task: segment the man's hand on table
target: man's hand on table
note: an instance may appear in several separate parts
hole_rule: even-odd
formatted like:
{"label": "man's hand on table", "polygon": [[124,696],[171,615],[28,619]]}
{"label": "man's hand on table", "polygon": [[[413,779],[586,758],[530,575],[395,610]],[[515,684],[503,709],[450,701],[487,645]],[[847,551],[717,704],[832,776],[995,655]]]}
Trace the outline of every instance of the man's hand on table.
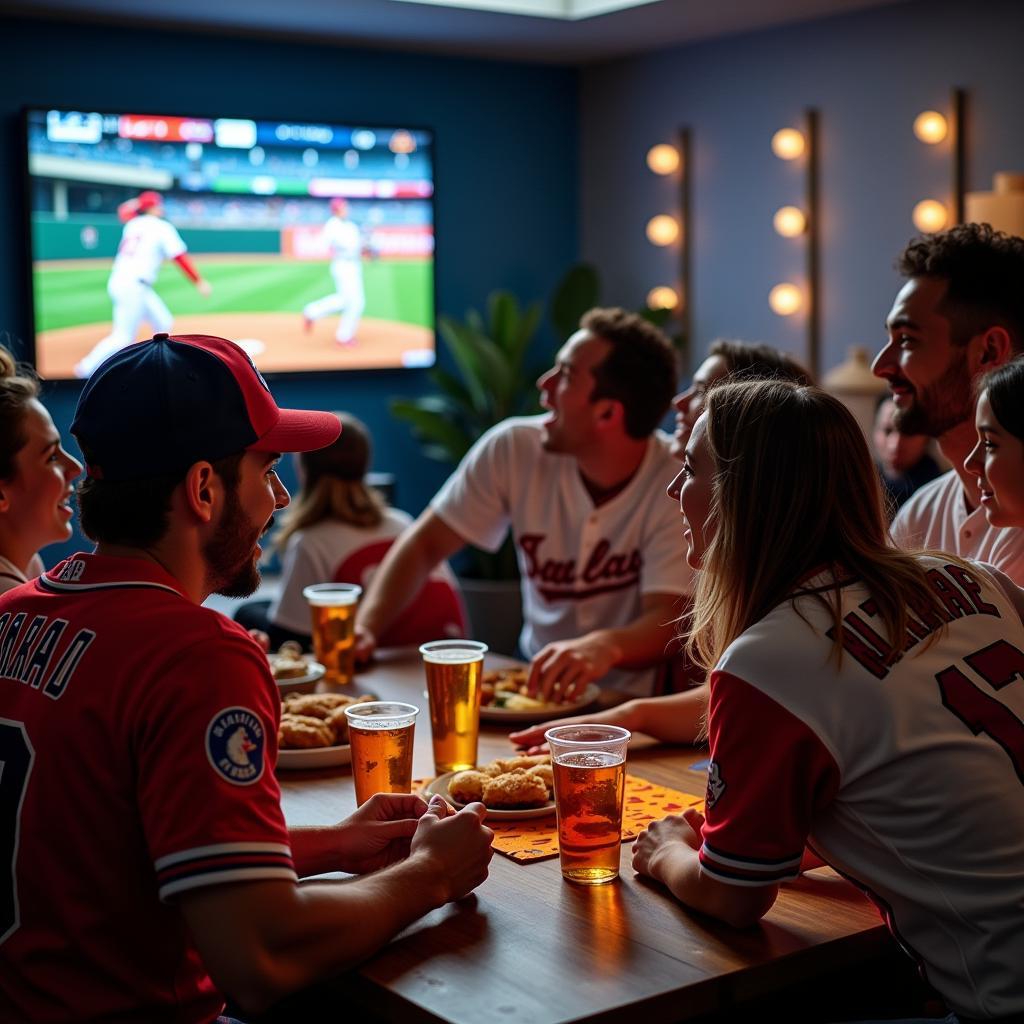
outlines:
{"label": "man's hand on table", "polygon": [[493,854],[492,843],[493,831],[483,824],[486,809],[482,803],[470,803],[455,814],[441,797],[434,795],[417,825],[411,842],[410,863],[415,860],[421,862],[439,887],[441,904],[460,899],[480,885],[487,877],[489,863]]}
{"label": "man's hand on table", "polygon": [[540,650],[531,663],[527,686],[528,695],[549,703],[567,702],[580,698],[588,684],[606,675],[618,662],[621,656],[620,648],[601,633],[593,633],[574,639],[550,643]]}
{"label": "man's hand on table", "polygon": [[427,804],[417,795],[379,793],[374,795],[348,818],[337,826],[339,870],[354,874],[363,874],[380,869],[405,858],[409,855],[411,840],[419,821],[427,810]]}

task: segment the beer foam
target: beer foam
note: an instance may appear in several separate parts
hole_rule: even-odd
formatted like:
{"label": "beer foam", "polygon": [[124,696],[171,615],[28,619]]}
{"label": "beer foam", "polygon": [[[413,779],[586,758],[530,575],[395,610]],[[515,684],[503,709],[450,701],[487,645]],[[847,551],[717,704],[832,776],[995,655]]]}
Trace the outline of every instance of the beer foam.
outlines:
{"label": "beer foam", "polygon": [[426,652],[422,654],[425,662],[451,665],[460,664],[468,664],[483,661],[483,652],[463,649],[449,649]]}
{"label": "beer foam", "polygon": [[556,764],[572,768],[607,768],[616,766],[625,762],[625,757],[621,755],[607,751],[594,750],[590,751],[585,750],[581,751],[573,751],[555,756],[553,760]]}

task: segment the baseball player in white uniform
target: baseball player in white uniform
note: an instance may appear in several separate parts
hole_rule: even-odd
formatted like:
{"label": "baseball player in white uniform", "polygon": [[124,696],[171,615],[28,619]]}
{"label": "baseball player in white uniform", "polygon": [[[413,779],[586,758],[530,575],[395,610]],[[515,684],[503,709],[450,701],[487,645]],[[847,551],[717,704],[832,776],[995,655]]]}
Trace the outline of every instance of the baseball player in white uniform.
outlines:
{"label": "baseball player in white uniform", "polygon": [[520,652],[532,660],[530,687],[547,698],[576,697],[592,680],[633,694],[649,692],[654,678],[650,667],[666,657],[690,581],[675,511],[659,497],[678,467],[670,452],[671,438],[654,429],[668,408],[674,388],[676,362],[669,342],[652,326],[623,310],[595,310],[583,317],[582,326],[559,351],[555,366],[538,380],[547,416],[509,419],[486,432],[415,524],[394,544],[368,588],[357,615],[357,658],[368,656],[409,593],[414,593],[429,570],[467,543],[494,551],[511,528],[521,576],[524,626],[520,639]]}
{"label": "baseball player in white uniform", "polygon": [[110,334],[101,340],[75,367],[76,377],[87,378],[112,354],[135,341],[141,324],[147,322],[154,333],[170,332],[173,321],[172,314],[154,288],[161,265],[166,259],[175,261],[203,296],[209,296],[211,285],[201,277],[187,255],[187,249],[177,229],[163,218],[163,199],[158,192],[144,191],[134,200],[119,206],[118,216],[126,221],[107,287],[113,306],[113,326]]}
{"label": "baseball player in white uniform", "polygon": [[359,227],[348,216],[348,205],[345,199],[336,196],[331,202],[330,207],[332,215],[324,225],[322,236],[331,256],[330,272],[335,284],[335,292],[307,304],[303,311],[304,325],[307,332],[311,330],[314,322],[324,317],[340,313],[336,336],[337,343],[344,345],[353,342],[365,305],[362,263],[363,240]]}

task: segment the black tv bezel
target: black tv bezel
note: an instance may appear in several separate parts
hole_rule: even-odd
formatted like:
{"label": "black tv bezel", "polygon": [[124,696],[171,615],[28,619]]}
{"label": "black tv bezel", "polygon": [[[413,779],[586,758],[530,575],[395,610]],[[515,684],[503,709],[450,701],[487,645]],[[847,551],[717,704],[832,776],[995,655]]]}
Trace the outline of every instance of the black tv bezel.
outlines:
{"label": "black tv bezel", "polygon": [[[437,368],[440,357],[438,342],[438,233],[437,130],[432,126],[405,122],[399,124],[330,117],[318,119],[285,119],[242,113],[170,113],[134,106],[130,112],[144,116],[207,119],[241,119],[259,122],[307,124],[322,124],[332,127],[362,127],[370,130],[397,129],[429,133],[431,141],[432,192],[429,199],[432,211],[433,248],[431,294],[433,309],[433,361],[429,365],[307,369],[259,371],[268,381],[297,382],[341,378],[347,380],[393,374],[402,376],[417,372],[423,373]],[[70,106],[57,103],[26,103],[19,109],[19,143],[21,151],[22,222],[24,262],[22,290],[26,300],[28,336],[23,340],[20,358],[34,368],[38,368],[32,220],[29,133],[29,114],[52,110],[88,112],[108,116],[118,116],[130,111],[117,111],[84,105]],[[84,386],[87,381],[76,377],[47,377],[46,381],[64,386],[76,384]]]}

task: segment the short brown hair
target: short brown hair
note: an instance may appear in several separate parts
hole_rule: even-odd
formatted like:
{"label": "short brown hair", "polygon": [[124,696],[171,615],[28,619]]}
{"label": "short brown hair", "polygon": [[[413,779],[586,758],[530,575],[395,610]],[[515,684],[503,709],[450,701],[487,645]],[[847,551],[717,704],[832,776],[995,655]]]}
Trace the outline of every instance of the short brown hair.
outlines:
{"label": "short brown hair", "polygon": [[720,338],[714,341],[708,351],[708,356],[720,356],[726,364],[730,381],[762,379],[787,380],[800,385],[813,385],[814,381],[809,371],[789,355],[767,344]]}
{"label": "short brown hair", "polygon": [[579,325],[610,345],[612,350],[592,371],[596,383],[590,399],[609,398],[621,402],[624,408],[626,432],[635,439],[645,438],[652,433],[668,411],[675,390],[677,375],[677,358],[671,343],[661,330],[640,316],[620,308],[595,308],[584,314]]}
{"label": "short brown hair", "polygon": [[897,269],[906,278],[931,277],[947,281],[947,289],[940,308],[951,324],[953,341],[962,345],[991,326],[1002,326],[1008,331],[1015,352],[1024,348],[1024,239],[995,230],[988,224],[960,224],[948,231],[913,239],[897,260]]}
{"label": "short brown hair", "polygon": [[[166,533],[169,525],[171,495],[184,478],[185,473],[137,480],[119,481],[100,480],[87,476],[75,489],[82,531],[93,541],[137,547],[147,547],[160,541]],[[214,470],[230,493],[237,489],[240,476],[240,466],[244,453],[237,453],[211,462]],[[91,461],[88,451],[83,447],[86,463]]]}

